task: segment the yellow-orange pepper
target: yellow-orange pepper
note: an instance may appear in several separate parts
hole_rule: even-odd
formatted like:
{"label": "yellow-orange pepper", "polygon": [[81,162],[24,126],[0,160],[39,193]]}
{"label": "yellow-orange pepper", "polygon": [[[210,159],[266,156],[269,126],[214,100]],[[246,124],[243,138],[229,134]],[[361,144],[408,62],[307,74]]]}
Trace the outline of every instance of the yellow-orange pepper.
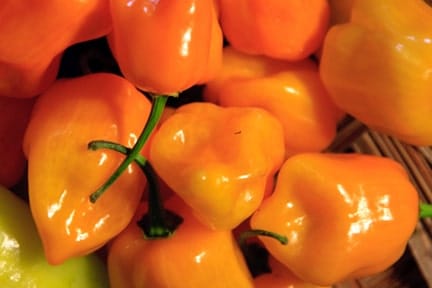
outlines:
{"label": "yellow-orange pepper", "polygon": [[24,139],[24,151],[28,160],[28,186],[31,211],[42,240],[47,260],[52,264],[58,264],[69,258],[86,254],[99,248],[124,229],[132,218],[139,204],[145,185],[145,180],[140,170],[134,165],[130,166],[96,203],[91,203],[89,197],[113,172],[123,160],[124,156],[108,149],[94,151],[88,150],[88,142],[100,139],[116,142],[128,147],[132,147],[144,126],[150,111],[151,103],[129,81],[116,75],[104,73],[96,73],[76,78],[58,80],[45,92],[38,97]]}
{"label": "yellow-orange pepper", "polygon": [[137,213],[136,219],[121,233],[113,240],[109,250],[108,259],[108,268],[111,288],[139,288],[143,287],[160,288],[168,287],[173,288],[196,287],[204,287],[208,286],[226,288],[231,287],[254,288],[252,279],[237,243],[230,230],[212,230],[195,219],[190,209],[177,197],[173,197],[166,201],[166,208],[183,217],[183,222],[170,238],[160,239],[148,239],[144,238],[143,232],[136,223],[147,211],[146,202],[141,206]]}
{"label": "yellow-orange pepper", "polygon": [[242,107],[222,107],[209,103],[193,103],[182,106],[161,125],[152,139],[150,150],[150,161],[159,175],[173,191],[192,207],[199,219],[211,227],[218,228],[230,229],[235,227],[252,214],[262,201],[267,189],[272,189],[273,177],[283,161],[285,153],[282,128],[277,119],[263,109]]}
{"label": "yellow-orange pepper", "polygon": [[271,197],[266,199],[251,219],[251,227],[275,232],[288,237],[288,245],[281,245],[272,239],[259,237],[272,256],[285,265],[298,277],[305,281],[318,285],[332,285],[346,279],[366,276],[383,271],[399,259],[405,250],[407,242],[415,228],[419,213],[418,193],[410,181],[407,173],[400,164],[388,158],[356,154],[341,154],[307,153],[293,156],[286,161],[279,172],[275,190]]}
{"label": "yellow-orange pepper", "polygon": [[264,55],[271,57],[295,61],[306,58],[318,49],[320,46],[328,27],[329,15],[329,8],[327,0],[311,0],[307,1],[299,0],[235,0],[218,0],[219,8],[221,27],[229,43],[237,49],[246,53]]}
{"label": "yellow-orange pepper", "polygon": [[68,1],[50,0],[28,1],[2,0],[0,7],[0,96],[21,97],[33,97],[45,90],[56,78],[60,62],[60,58],[63,51],[72,44],[100,37],[107,34],[111,28],[111,23],[108,4],[107,0],[72,0]]}
{"label": "yellow-orange pepper", "polygon": [[324,84],[336,105],[372,128],[394,136],[405,142],[418,145],[432,145],[432,108],[430,96],[432,88],[432,8],[422,0],[405,1],[401,0],[385,0],[381,1],[363,0],[353,2],[350,22],[332,27],[325,38],[320,65],[320,73]]}
{"label": "yellow-orange pepper", "polygon": [[224,47],[223,66],[217,76],[206,84],[203,94],[204,100],[224,106],[247,106],[263,108],[276,117],[282,124],[284,130],[285,142],[287,156],[302,152],[310,152],[321,151],[329,145],[335,136],[337,123],[341,113],[332,102],[321,82],[318,71],[318,66],[311,60],[307,59],[293,63],[277,60],[262,56],[248,55],[238,51],[231,47]]}
{"label": "yellow-orange pepper", "polygon": [[161,0],[157,1],[145,0],[111,0],[111,12],[113,20],[113,31],[108,36],[110,46],[123,74],[140,89],[154,93],[165,94],[180,92],[196,84],[200,84],[211,79],[221,65],[221,60],[223,40],[222,33],[217,18],[215,5],[213,0],[197,0],[177,1]]}

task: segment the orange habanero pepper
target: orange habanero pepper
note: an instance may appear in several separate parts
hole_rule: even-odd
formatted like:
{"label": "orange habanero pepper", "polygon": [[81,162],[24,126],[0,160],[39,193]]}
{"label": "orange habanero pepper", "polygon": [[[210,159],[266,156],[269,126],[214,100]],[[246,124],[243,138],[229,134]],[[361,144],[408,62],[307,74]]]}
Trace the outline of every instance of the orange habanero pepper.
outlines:
{"label": "orange habanero pepper", "polygon": [[54,0],[23,1],[7,0],[2,0],[0,7],[0,96],[21,97],[33,97],[45,90],[56,78],[60,63],[61,54],[69,45],[107,35],[111,28],[111,23],[108,4],[107,0],[74,0],[70,1]]}
{"label": "orange habanero pepper", "polygon": [[160,0],[156,1],[148,0],[111,0],[111,10],[113,21],[113,31],[108,36],[110,46],[123,74],[140,89],[159,94],[166,94],[180,92],[194,85],[209,81],[220,67],[223,41],[222,33],[217,18],[215,5],[213,0],[196,0],[178,1]]}
{"label": "orange habanero pepper", "polygon": [[94,204],[89,201],[89,195],[112,174],[124,157],[115,151],[107,150],[90,151],[87,146],[90,141],[97,139],[103,139],[122,144],[128,147],[133,146],[149,115],[151,104],[129,81],[116,75],[104,73],[96,73],[72,79],[59,80],[37,99],[24,141],[24,150],[28,159],[28,174],[30,207],[43,243],[47,259],[52,264],[60,263],[71,257],[86,254],[100,247],[126,227],[132,218],[139,203],[146,182],[139,169],[132,165],[115,181],[100,199]]}
{"label": "orange habanero pepper", "polygon": [[[111,288],[142,288],[146,287],[163,288],[205,287],[209,285],[213,288],[222,287],[245,288],[254,287],[251,276],[239,247],[230,230],[214,230],[205,226],[195,218],[189,208],[176,196],[166,201],[166,208],[183,217],[183,222],[170,238],[160,239],[146,239],[136,221],[132,221],[128,227],[113,240],[109,249],[108,260],[108,268]],[[137,220],[147,212],[145,202],[137,212]]]}
{"label": "orange habanero pepper", "polygon": [[353,2],[350,22],[333,26],[326,35],[321,56],[320,75],[329,94],[338,107],[372,128],[398,138],[407,143],[424,146],[432,144],[432,107],[431,103],[432,81],[432,8],[422,0],[405,1],[401,0],[364,0]]}
{"label": "orange habanero pepper", "polygon": [[151,143],[150,152],[150,161],[158,174],[172,190],[191,206],[200,220],[214,228],[232,229],[252,214],[262,201],[266,191],[272,189],[273,178],[283,161],[285,153],[282,128],[279,122],[271,115],[263,109],[242,107],[231,107],[225,108],[209,103],[192,103],[179,107],[160,127],[155,133]]}
{"label": "orange habanero pepper", "polygon": [[219,0],[220,21],[223,32],[230,44],[237,49],[246,53],[264,55],[274,58],[284,59],[294,61],[306,58],[319,48],[326,32],[328,28],[329,16],[329,8],[327,0],[292,0],[288,1],[284,0]]}
{"label": "orange habanero pepper", "polygon": [[24,174],[26,165],[26,161],[22,146],[25,131],[27,127],[28,123],[35,99],[36,98],[26,99],[22,99],[6,97],[0,97],[0,181],[0,185],[2,185],[9,188],[18,183]]}
{"label": "orange habanero pepper", "polygon": [[320,151],[327,147],[335,137],[337,123],[341,113],[332,102],[320,79],[317,65],[311,60],[307,59],[293,63],[277,60],[262,56],[248,55],[238,51],[231,47],[224,47],[223,66],[217,76],[206,84],[203,94],[204,100],[224,106],[250,106],[263,108],[279,119],[284,129],[285,143],[287,156],[302,152],[313,152]]}
{"label": "orange habanero pepper", "polygon": [[341,154],[307,153],[293,156],[286,161],[279,172],[275,190],[271,197],[267,198],[251,218],[251,227],[272,231],[288,236],[288,245],[281,245],[263,237],[259,237],[272,256],[285,265],[298,277],[305,281],[318,285],[332,285],[345,279],[362,277],[383,271],[399,259],[405,250],[407,242],[415,228],[419,214],[418,194],[410,181],[406,172],[400,164],[387,158],[357,154]]}

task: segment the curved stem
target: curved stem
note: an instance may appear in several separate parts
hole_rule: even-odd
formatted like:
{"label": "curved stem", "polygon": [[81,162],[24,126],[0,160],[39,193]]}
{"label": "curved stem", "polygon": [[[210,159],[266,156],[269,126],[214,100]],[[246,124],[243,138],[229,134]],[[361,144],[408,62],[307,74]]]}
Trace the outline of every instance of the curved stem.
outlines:
{"label": "curved stem", "polygon": [[119,166],[113,173],[108,180],[104,183],[94,192],[90,196],[90,202],[95,203],[100,196],[120,177],[123,172],[138,156],[144,145],[157,124],[161,116],[168,98],[170,96],[160,95],[152,95],[153,99],[152,108],[148,119],[136,143]]}
{"label": "curved stem", "polygon": [[246,244],[246,240],[252,237],[261,236],[269,237],[274,239],[278,241],[283,245],[285,245],[288,243],[288,239],[286,236],[270,231],[259,229],[250,229],[252,230],[247,230],[242,232],[239,237],[239,245],[243,248]]}
{"label": "curved stem", "polygon": [[431,218],[432,216],[432,204],[422,203],[420,204],[420,208],[419,217],[422,218]]}
{"label": "curved stem", "polygon": [[[171,236],[175,230],[183,221],[181,217],[174,213],[165,209],[159,191],[159,187],[156,173],[151,165],[144,156],[138,154],[134,160],[146,176],[149,194],[148,205],[148,211],[137,223],[143,231],[145,236],[150,239],[161,238],[165,238]],[[120,144],[114,142],[101,140],[95,140],[88,144],[89,149],[94,150],[105,148],[121,153],[127,156],[133,150]]]}

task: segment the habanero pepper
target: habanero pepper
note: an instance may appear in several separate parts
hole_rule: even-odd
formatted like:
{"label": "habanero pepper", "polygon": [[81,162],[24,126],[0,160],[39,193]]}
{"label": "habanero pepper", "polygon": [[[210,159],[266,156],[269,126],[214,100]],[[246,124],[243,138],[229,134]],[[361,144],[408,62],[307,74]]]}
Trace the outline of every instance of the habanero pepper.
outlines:
{"label": "habanero pepper", "polygon": [[70,288],[78,287],[83,288],[99,288],[108,287],[108,281],[107,272],[103,262],[95,254],[75,258],[67,261],[61,265],[53,266],[46,261],[42,245],[34,223],[32,217],[29,207],[26,203],[4,187],[0,186],[0,262],[1,266],[0,273],[0,287],[15,288],[57,288],[59,287]]}
{"label": "habanero pepper", "polygon": [[347,279],[367,276],[384,270],[397,261],[404,251],[408,241],[415,228],[419,214],[418,193],[410,181],[407,173],[400,164],[388,158],[358,154],[305,153],[296,155],[288,159],[280,169],[274,193],[267,198],[251,218],[250,226],[254,229],[263,229],[286,235],[288,239],[288,245],[281,245],[263,237],[259,237],[271,255],[283,264],[302,280],[317,285],[332,285]]}
{"label": "habanero pepper", "polygon": [[328,28],[329,18],[329,8],[327,0],[311,0],[307,1],[301,0],[290,1],[282,0],[218,0],[221,26],[224,34],[230,44],[237,49],[243,52],[250,54],[266,55],[270,57],[294,61],[305,59],[319,48],[326,32]]}
{"label": "habanero pepper", "polygon": [[65,1],[51,0],[29,1],[2,0],[0,7],[0,96],[19,97],[34,97],[46,89],[56,78],[60,63],[61,54],[69,45],[107,35],[111,28],[108,2],[104,0],[79,0]]}
{"label": "habanero pepper", "polygon": [[273,189],[273,178],[283,161],[285,153],[282,127],[278,120],[266,111],[259,108],[241,107],[222,107],[209,103],[196,102],[184,105],[177,109],[175,113],[163,122],[152,138],[149,160],[158,174],[172,190],[191,206],[198,218],[210,227],[222,229],[231,229],[235,227],[252,214],[262,201],[265,194]]}
{"label": "habanero pepper", "polygon": [[249,272],[240,249],[230,230],[213,230],[200,223],[193,215],[190,208],[177,196],[173,196],[165,202],[166,208],[183,217],[183,222],[170,238],[160,239],[146,239],[136,222],[147,212],[145,201],[137,212],[135,220],[111,242],[108,254],[108,269],[111,288],[137,288],[146,287],[159,288],[168,287],[172,288],[197,287],[232,287],[253,288],[252,277]]}
{"label": "habanero pepper", "polygon": [[197,0],[177,1],[161,0],[157,1],[145,0],[111,0],[111,10],[113,25],[113,30],[108,36],[110,46],[123,74],[129,80],[142,90],[158,94],[168,94],[180,92],[194,85],[203,83],[211,79],[221,65],[223,38],[216,14],[216,8],[213,0]]}
{"label": "habanero pepper", "polygon": [[0,171],[0,184],[9,188],[18,183],[25,173],[26,159],[22,148],[22,144],[25,132],[35,100],[35,98],[27,99],[23,99],[7,97],[0,97]]}
{"label": "habanero pepper", "polygon": [[332,102],[321,82],[317,66],[312,60],[307,59],[293,63],[269,58],[263,56],[249,55],[236,50],[229,46],[224,48],[222,69],[214,79],[206,83],[203,93],[203,98],[207,101],[228,107],[235,106],[241,107],[245,106],[258,107],[265,109],[277,118],[281,122],[284,129],[286,152],[287,156],[302,152],[314,152],[323,150],[329,145],[336,135],[336,129],[341,113]]}
{"label": "habanero pepper", "polygon": [[96,73],[76,78],[58,80],[44,93],[37,99],[24,140],[24,148],[28,161],[28,178],[30,207],[43,243],[47,259],[51,264],[58,264],[69,258],[86,254],[100,247],[126,227],[133,216],[141,198],[146,182],[136,165],[129,165],[125,171],[96,203],[91,203],[88,196],[111,175],[125,157],[111,150],[89,151],[88,142],[97,139],[103,139],[119,143],[128,147],[133,146],[148,117],[151,105],[145,96],[141,93],[127,80],[114,74]]}
{"label": "habanero pepper", "polygon": [[381,1],[366,0],[362,1],[354,1],[349,22],[345,24],[332,26],[327,34],[324,42],[320,65],[320,74],[325,86],[336,105],[373,129],[394,136],[407,143],[423,146],[432,144],[432,108],[430,96],[432,84],[431,68],[432,64],[432,8],[422,0],[404,1],[385,0]]}

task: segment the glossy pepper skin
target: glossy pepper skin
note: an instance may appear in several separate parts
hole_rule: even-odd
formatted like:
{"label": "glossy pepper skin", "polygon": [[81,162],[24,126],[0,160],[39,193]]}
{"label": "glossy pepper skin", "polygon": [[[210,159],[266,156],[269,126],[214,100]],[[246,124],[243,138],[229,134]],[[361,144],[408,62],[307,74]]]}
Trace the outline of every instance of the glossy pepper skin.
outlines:
{"label": "glossy pepper skin", "polygon": [[86,254],[100,247],[126,227],[134,214],[145,186],[144,176],[134,164],[130,166],[96,203],[89,202],[89,195],[102,185],[119,165],[123,158],[119,153],[109,150],[90,151],[87,146],[90,141],[102,139],[115,142],[130,147],[134,144],[148,117],[151,104],[132,84],[125,79],[112,74],[96,73],[76,78],[59,80],[37,99],[24,140],[24,148],[28,161],[29,198],[31,210],[43,242],[47,259],[50,263],[57,264],[71,257]]}
{"label": "glossy pepper skin", "polygon": [[271,197],[267,198],[251,219],[251,227],[272,231],[288,236],[288,245],[281,245],[268,239],[260,238],[272,256],[285,265],[298,277],[305,281],[318,285],[332,285],[348,278],[362,277],[383,271],[395,262],[404,252],[407,242],[414,230],[418,217],[418,194],[401,165],[391,159],[380,157],[357,154],[332,154],[306,153],[291,157],[284,164],[279,172],[275,190]]}
{"label": "glossy pepper skin", "polygon": [[108,279],[105,267],[102,261],[95,255],[90,255],[69,260],[61,265],[55,266],[49,265],[45,258],[43,248],[30,212],[28,205],[10,191],[0,185],[0,261],[1,265],[0,274],[0,286],[10,288],[57,288],[59,287],[70,288],[80,287],[85,288],[101,288],[108,287]]}
{"label": "glossy pepper skin", "polygon": [[254,54],[265,55],[270,57],[294,61],[305,59],[319,48],[326,32],[328,27],[329,17],[329,8],[327,0],[293,0],[289,1],[281,0],[219,0],[219,9],[221,26],[224,34],[230,44],[237,49],[248,54]]}
{"label": "glossy pepper skin", "polygon": [[312,60],[306,59],[293,63],[269,58],[264,56],[248,55],[229,46],[224,48],[223,65],[217,76],[206,84],[203,94],[205,100],[222,106],[255,107],[263,108],[276,117],[282,124],[284,130],[285,142],[287,156],[302,152],[312,152],[321,151],[329,145],[335,136],[337,123],[341,113],[332,102],[321,82],[317,66]]}
{"label": "glossy pepper skin", "polygon": [[[111,288],[142,288],[146,287],[159,288],[168,287],[172,288],[197,287],[235,287],[254,288],[252,279],[240,250],[230,230],[213,230],[205,226],[194,217],[189,207],[177,197],[173,197],[166,201],[166,208],[183,217],[184,221],[170,238],[160,239],[146,239],[136,221],[132,221],[128,227],[113,240],[108,256],[108,268]],[[137,213],[137,221],[146,211],[146,203],[143,203]]]}
{"label": "glossy pepper skin", "polygon": [[40,94],[54,81],[58,71],[62,52],[70,45],[106,35],[111,30],[111,23],[108,4],[107,0],[73,0],[69,1],[53,0],[27,1],[3,0],[0,9],[0,96],[19,97],[33,97]]}
{"label": "glossy pepper skin", "polygon": [[108,36],[110,46],[123,74],[138,87],[142,90],[154,93],[164,94],[180,92],[196,84],[203,83],[211,79],[221,65],[222,46],[223,39],[222,34],[217,18],[215,5],[213,0],[193,0],[179,1],[161,0],[157,1],[147,0],[110,0],[113,25],[113,31]]}
{"label": "glossy pepper skin", "polygon": [[431,44],[432,38],[432,8],[422,0],[409,1],[380,1],[367,0],[353,2],[350,22],[332,27],[325,38],[320,67],[320,75],[331,97],[340,108],[376,130],[389,134],[409,143],[417,145],[432,145],[432,125],[431,121],[432,107],[430,99],[432,80],[430,69],[432,62]]}
{"label": "glossy pepper skin", "polygon": [[34,98],[28,99],[22,99],[7,97],[0,97],[0,181],[0,185],[5,186],[9,188],[18,183],[25,173],[26,159],[22,148],[22,144],[25,132],[35,100]]}
{"label": "glossy pepper skin", "polygon": [[282,128],[278,120],[264,110],[257,108],[235,107],[222,107],[209,103],[200,103],[196,102],[182,106],[162,124],[153,137],[150,149],[150,161],[158,174],[173,191],[192,207],[199,219],[211,227],[222,229],[230,229],[235,227],[252,214],[261,202],[267,189],[272,189],[273,177],[283,161],[285,153]]}

